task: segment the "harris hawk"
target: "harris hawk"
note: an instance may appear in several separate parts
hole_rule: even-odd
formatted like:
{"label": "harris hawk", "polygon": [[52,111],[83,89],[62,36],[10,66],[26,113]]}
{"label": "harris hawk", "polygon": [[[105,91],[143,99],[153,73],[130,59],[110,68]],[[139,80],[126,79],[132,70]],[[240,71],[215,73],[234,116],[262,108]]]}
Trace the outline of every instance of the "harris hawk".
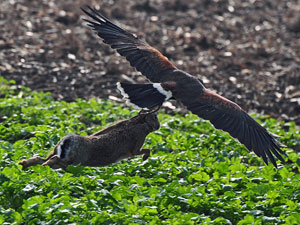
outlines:
{"label": "harris hawk", "polygon": [[142,109],[149,110],[161,106],[166,100],[173,99],[182,103],[188,110],[202,118],[208,120],[217,128],[229,133],[233,137],[238,139],[249,151],[253,151],[257,156],[261,157],[267,165],[269,160],[276,168],[277,165],[274,155],[282,162],[285,162],[282,156],[287,154],[280,148],[287,147],[275,139],[278,137],[268,131],[251,117],[237,104],[223,97],[204,87],[204,85],[201,80],[178,68],[174,65],[160,52],[143,41],[133,34],[126,31],[112,22],[95,9],[88,6],[80,9],[91,19],[84,19],[103,41],[117,51],[120,55],[125,57],[129,61],[130,65],[143,74],[151,83],[143,84],[117,83],[118,88],[123,96],[132,104]]}

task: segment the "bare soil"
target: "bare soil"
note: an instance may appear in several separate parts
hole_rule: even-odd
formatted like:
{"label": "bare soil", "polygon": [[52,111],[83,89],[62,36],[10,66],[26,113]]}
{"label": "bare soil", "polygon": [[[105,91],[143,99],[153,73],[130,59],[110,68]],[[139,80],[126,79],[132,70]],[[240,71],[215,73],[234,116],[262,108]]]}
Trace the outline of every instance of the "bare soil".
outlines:
{"label": "bare soil", "polygon": [[5,0],[0,2],[0,75],[38,91],[50,91],[55,99],[70,101],[80,97],[87,99],[92,97],[116,99],[121,97],[115,86],[116,81],[145,82],[145,78],[137,72],[121,57],[101,41],[85,24],[80,7],[88,4],[100,9],[109,18],[126,29],[135,33],[164,54],[178,67],[202,79],[207,87],[237,103],[248,112],[257,112],[300,124],[300,0],[247,0],[243,1],[229,0],[143,0],[139,1],[123,0],[30,0]]}

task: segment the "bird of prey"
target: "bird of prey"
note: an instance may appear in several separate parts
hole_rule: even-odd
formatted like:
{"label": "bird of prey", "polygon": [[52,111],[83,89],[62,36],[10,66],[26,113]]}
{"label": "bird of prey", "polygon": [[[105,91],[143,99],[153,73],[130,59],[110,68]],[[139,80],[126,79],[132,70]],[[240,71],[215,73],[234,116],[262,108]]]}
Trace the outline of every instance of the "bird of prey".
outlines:
{"label": "bird of prey", "polygon": [[152,109],[156,107],[161,106],[163,102],[169,99],[174,99],[182,103],[188,110],[202,118],[208,120],[213,124],[215,128],[228,132],[231,136],[238,139],[249,151],[253,150],[255,154],[263,159],[267,165],[269,160],[276,168],[277,166],[274,156],[284,163],[283,155],[287,156],[281,149],[281,147],[286,147],[274,138],[278,137],[269,132],[252,118],[235,103],[223,97],[204,87],[201,80],[179,69],[157,50],[138,38],[134,35],[118,26],[105,17],[95,9],[88,6],[85,8],[81,8],[84,13],[88,15],[91,19],[84,19],[103,41],[117,51],[120,55],[125,57],[129,61],[130,65],[143,74],[151,83],[143,84],[135,84],[117,83],[118,87],[123,95],[131,103],[143,109]]}

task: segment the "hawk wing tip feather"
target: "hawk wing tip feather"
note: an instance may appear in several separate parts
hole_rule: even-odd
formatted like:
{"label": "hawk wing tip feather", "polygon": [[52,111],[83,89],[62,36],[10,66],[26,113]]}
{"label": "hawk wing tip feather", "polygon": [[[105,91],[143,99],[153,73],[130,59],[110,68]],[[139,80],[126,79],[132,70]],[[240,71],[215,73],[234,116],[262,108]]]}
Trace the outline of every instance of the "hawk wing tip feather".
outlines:
{"label": "hawk wing tip feather", "polygon": [[80,9],[84,12],[86,12],[86,9],[84,8],[88,8],[88,5],[86,3],[84,6],[80,6]]}

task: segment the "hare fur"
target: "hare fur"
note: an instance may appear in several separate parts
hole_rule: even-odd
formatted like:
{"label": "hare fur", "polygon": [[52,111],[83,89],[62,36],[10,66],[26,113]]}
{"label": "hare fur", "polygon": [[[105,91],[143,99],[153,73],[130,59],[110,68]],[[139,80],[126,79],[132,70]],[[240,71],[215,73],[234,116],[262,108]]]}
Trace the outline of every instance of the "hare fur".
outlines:
{"label": "hare fur", "polygon": [[54,169],[65,168],[69,165],[78,165],[94,167],[98,167],[105,166],[136,155],[143,155],[143,160],[146,160],[150,154],[150,149],[141,149],[148,134],[159,129],[160,125],[157,117],[156,112],[147,112],[141,111],[138,115],[130,119],[121,121],[113,125],[103,129],[89,136],[83,136],[75,134],[69,134],[63,137],[57,144],[47,158],[42,158],[38,156],[19,162],[19,163],[24,169],[37,164],[47,165]]}

